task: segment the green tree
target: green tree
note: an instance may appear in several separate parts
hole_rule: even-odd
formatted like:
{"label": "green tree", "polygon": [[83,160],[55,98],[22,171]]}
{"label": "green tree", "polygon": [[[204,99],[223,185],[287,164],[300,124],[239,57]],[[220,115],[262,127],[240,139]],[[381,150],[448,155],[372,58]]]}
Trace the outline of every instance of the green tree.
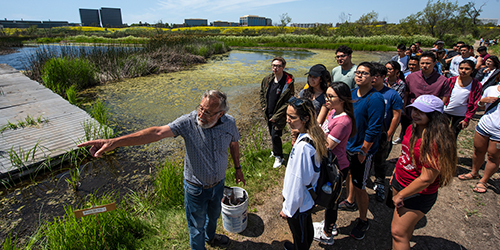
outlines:
{"label": "green tree", "polygon": [[288,16],[288,13],[284,13],[280,15],[280,23],[278,27],[280,33],[286,33],[286,29],[285,28],[292,20],[292,18]]}
{"label": "green tree", "polygon": [[354,24],[354,35],[359,36],[369,36],[376,35],[376,28],[375,26],[378,22],[378,13],[374,11],[370,12],[362,15]]}
{"label": "green tree", "polygon": [[447,32],[453,29],[454,25],[453,19],[455,19],[458,8],[458,4],[450,2],[446,0],[439,0],[436,2],[432,2],[432,0],[429,0],[425,8],[421,11],[416,14],[419,18],[419,24],[423,26],[431,36],[436,37],[441,37]]}
{"label": "green tree", "polygon": [[460,15],[462,16],[466,16],[471,19],[472,23],[475,25],[477,25],[477,18],[481,15],[479,14],[483,11],[482,8],[487,4],[485,3],[478,7],[477,8],[475,2],[468,2],[468,3],[461,7],[460,8]]}
{"label": "green tree", "polygon": [[284,14],[280,15],[280,26],[283,26],[284,27],[288,25],[292,20],[292,18],[288,16],[288,13],[282,13]]}
{"label": "green tree", "polygon": [[411,36],[421,34],[420,27],[420,22],[419,17],[417,14],[413,14],[401,20],[400,21],[400,35],[407,36]]}

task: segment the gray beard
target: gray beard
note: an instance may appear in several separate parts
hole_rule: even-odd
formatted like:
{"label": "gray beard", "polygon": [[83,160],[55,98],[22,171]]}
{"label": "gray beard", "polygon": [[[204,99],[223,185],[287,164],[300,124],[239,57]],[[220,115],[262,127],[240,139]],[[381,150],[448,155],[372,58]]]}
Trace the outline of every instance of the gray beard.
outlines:
{"label": "gray beard", "polygon": [[203,124],[200,117],[197,117],[197,122],[200,127],[204,129],[210,128],[214,126],[216,124],[217,120],[216,120],[210,124]]}

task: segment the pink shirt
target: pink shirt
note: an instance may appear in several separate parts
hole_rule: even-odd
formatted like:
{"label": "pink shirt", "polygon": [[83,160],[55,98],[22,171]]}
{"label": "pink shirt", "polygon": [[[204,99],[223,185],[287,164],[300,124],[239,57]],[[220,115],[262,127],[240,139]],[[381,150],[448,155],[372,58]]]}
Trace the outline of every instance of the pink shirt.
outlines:
{"label": "pink shirt", "polygon": [[[411,182],[421,175],[422,167],[431,168],[431,167],[426,165],[422,165],[419,159],[420,155],[420,151],[421,139],[417,139],[414,149],[414,157],[411,156],[409,150],[409,142],[411,137],[412,131],[412,126],[410,125],[407,129],[404,138],[402,142],[402,152],[399,158],[395,168],[395,178],[403,187],[407,187]],[[423,194],[432,194],[437,192],[439,187],[439,177],[437,177],[434,182],[425,189],[418,193]],[[415,158],[415,162],[416,166],[411,162],[413,157]]]}
{"label": "pink shirt", "polygon": [[347,158],[346,151],[347,142],[351,133],[352,129],[352,122],[350,117],[345,113],[335,115],[335,110],[331,110],[328,115],[324,123],[322,124],[322,128],[328,138],[338,143],[338,144],[331,152],[337,156],[339,164],[341,170],[346,168],[349,166],[349,162]]}

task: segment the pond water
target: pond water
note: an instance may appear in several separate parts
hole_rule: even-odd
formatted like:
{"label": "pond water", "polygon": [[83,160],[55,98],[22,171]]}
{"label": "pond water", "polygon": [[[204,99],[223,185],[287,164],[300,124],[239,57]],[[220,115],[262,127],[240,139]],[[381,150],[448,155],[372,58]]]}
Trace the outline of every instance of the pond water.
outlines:
{"label": "pond water", "polygon": [[[18,70],[26,70],[28,64],[29,66],[28,60],[31,56],[35,55],[37,51],[42,50],[46,50],[59,55],[63,50],[65,54],[66,53],[78,53],[81,51],[89,52],[97,48],[105,51],[110,47],[104,46],[81,46],[61,45],[55,44],[51,45],[28,46],[25,46],[21,48],[13,48],[18,52],[4,55],[0,55],[0,64],[7,64],[12,67]],[[140,49],[140,47],[132,46],[125,47],[120,47],[127,49]]]}
{"label": "pond water", "polygon": [[[238,120],[245,120],[249,110],[254,108],[259,101],[256,93],[259,89],[261,80],[271,72],[271,59],[276,56],[282,56],[287,60],[286,71],[294,75],[298,86],[304,85],[306,80],[305,74],[313,64],[323,63],[329,70],[337,66],[334,51],[324,50],[294,51],[285,51],[258,49],[232,50],[224,55],[215,56],[205,64],[192,66],[182,71],[124,80],[110,83],[87,90],[82,94],[90,93],[98,99],[104,100],[110,109],[111,120],[117,124],[117,130],[121,135],[148,127],[168,124],[176,118],[195,109],[203,92],[209,89],[219,89],[227,93],[230,109],[228,113]],[[116,153],[103,159],[93,159],[86,165],[82,175],[80,191],[75,195],[63,180],[68,173],[61,174],[54,179],[41,180],[36,185],[4,191],[1,197],[3,206],[0,210],[2,214],[8,214],[0,225],[1,231],[6,232],[21,228],[31,228],[39,218],[46,219],[63,214],[64,210],[61,204],[75,204],[82,197],[94,192],[119,191],[123,194],[131,190],[136,191],[145,188],[151,176],[151,171],[156,163],[182,150],[182,138],[164,140],[144,146],[137,146],[117,149]],[[394,53],[372,52],[357,52],[353,52],[353,62],[372,61],[386,62]],[[24,52],[8,55],[11,56],[18,55],[17,62],[22,53],[28,53],[32,48],[23,48]],[[0,63],[5,63],[5,56],[0,56]],[[0,233],[0,239],[5,238],[5,233]],[[11,61],[7,64],[17,68]]]}

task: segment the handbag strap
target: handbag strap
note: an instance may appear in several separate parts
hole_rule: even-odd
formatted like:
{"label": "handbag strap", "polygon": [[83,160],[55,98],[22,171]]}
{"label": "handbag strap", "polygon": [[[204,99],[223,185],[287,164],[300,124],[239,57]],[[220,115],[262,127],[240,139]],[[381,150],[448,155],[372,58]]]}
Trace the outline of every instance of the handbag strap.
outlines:
{"label": "handbag strap", "polygon": [[494,107],[497,106],[500,101],[500,98],[499,98],[489,106],[488,107],[485,111],[484,113],[486,114],[486,113]]}

